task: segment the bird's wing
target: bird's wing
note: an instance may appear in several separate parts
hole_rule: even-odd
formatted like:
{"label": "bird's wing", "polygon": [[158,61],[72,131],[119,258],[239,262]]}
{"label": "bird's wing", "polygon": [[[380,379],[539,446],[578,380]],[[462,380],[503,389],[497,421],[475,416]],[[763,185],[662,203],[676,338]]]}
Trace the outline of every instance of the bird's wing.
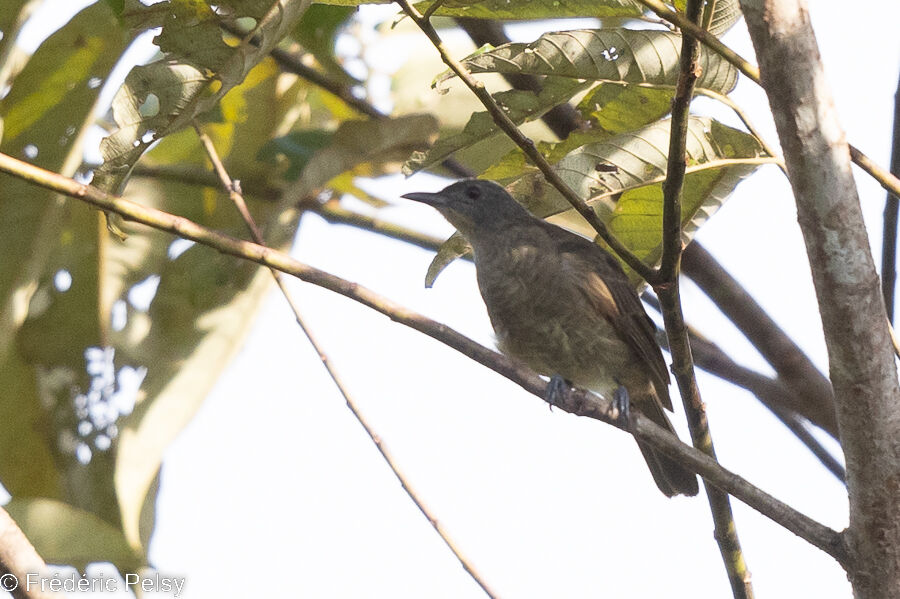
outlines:
{"label": "bird's wing", "polygon": [[582,238],[562,240],[557,247],[562,261],[587,262],[584,266],[572,268],[576,272],[589,272],[587,279],[588,298],[616,329],[645,364],[662,405],[671,411],[672,405],[668,392],[669,373],[660,348],[655,338],[656,326],[647,314],[641,301],[616,259],[598,246]]}

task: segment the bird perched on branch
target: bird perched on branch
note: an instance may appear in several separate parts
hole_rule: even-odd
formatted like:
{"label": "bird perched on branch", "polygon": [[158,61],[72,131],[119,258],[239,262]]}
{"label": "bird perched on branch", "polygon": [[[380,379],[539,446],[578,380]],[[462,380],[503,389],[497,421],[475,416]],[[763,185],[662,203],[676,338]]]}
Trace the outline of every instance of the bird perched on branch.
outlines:
{"label": "bird perched on branch", "polygon": [[[669,373],[654,335],[655,326],[616,259],[593,242],[532,216],[499,185],[485,180],[467,180],[455,183],[437,193],[412,193],[402,196],[434,207],[464,236],[473,248],[478,282],[501,351],[551,378],[550,390],[564,381],[596,392],[608,398],[625,395],[644,416],[675,434],[663,408],[673,410],[668,391]],[[639,446],[656,484],[666,496],[698,494],[697,476],[674,461],[639,441]]]}

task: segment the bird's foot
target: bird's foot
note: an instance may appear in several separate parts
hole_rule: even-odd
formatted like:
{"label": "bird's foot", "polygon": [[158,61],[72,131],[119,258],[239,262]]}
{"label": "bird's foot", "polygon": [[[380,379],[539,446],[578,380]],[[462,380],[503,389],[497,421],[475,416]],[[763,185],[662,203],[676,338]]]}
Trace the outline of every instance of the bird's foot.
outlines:
{"label": "bird's foot", "polygon": [[620,384],[613,394],[613,404],[617,413],[616,419],[621,426],[626,430],[631,430],[630,407],[630,398],[626,388]]}
{"label": "bird's foot", "polygon": [[561,375],[555,374],[550,379],[547,385],[544,397],[552,410],[553,406],[557,405],[565,398],[571,387],[570,383],[564,379]]}

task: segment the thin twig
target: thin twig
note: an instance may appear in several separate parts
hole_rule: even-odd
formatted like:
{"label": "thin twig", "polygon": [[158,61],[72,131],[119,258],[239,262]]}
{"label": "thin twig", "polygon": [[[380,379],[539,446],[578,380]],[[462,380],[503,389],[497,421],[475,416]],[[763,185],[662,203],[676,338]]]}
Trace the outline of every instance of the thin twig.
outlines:
{"label": "thin twig", "polygon": [[[699,59],[700,43],[694,38],[683,31],[676,91],[673,98],[670,140],[668,151],[666,178],[663,184],[663,230],[662,255],[658,282],[654,287],[660,300],[673,363],[672,371],[679,388],[686,414],[693,445],[715,460],[716,454],[706,412],[696,379],[689,337],[681,306],[679,274],[682,250],[682,194],[686,165],[686,143],[689,113],[695,85],[700,73]],[[735,599],[753,599],[753,590],[738,534],[729,495],[704,480],[708,500],[714,524],[715,536]],[[686,15],[691,22],[700,22],[704,0],[687,0]]]}
{"label": "thin twig", "polygon": [[[498,597],[475,567],[464,554],[438,519],[423,500],[402,471],[380,435],[377,434],[362,412],[326,353],[301,315],[299,306],[290,292],[281,273],[273,267],[269,267],[271,274],[293,313],[298,326],[311,345],[335,386],[343,398],[347,407],[373,443],[408,496],[461,564],[463,568],[482,589],[488,597],[494,598]],[[262,246],[266,245],[261,232],[247,207],[237,182],[231,179],[216,151],[212,140],[194,122],[194,127],[223,187],[246,223],[254,242]]]}
{"label": "thin twig", "polygon": [[37,576],[44,580],[49,579],[51,574],[42,558],[22,531],[6,510],[0,507],[0,591],[8,592],[16,599],[59,599],[64,596],[62,592],[51,592],[44,584],[34,584],[33,577]]}
{"label": "thin twig", "polygon": [[[719,40],[716,36],[693,23],[681,13],[670,9],[660,0],[636,0],[662,18],[678,26],[681,30],[699,40],[718,54],[757,84],[761,84],[759,68],[752,64]],[[900,196],[900,179],[881,167],[850,143],[849,147],[852,161],[880,183],[885,190]]]}
{"label": "thin twig", "polygon": [[532,140],[523,134],[497,103],[486,89],[483,83],[474,79],[465,67],[450,54],[434,27],[410,4],[409,0],[396,0],[402,9],[416,24],[429,39],[438,51],[443,61],[478,98],[492,117],[495,123],[523,152],[534,165],[542,172],[549,183],[554,186],[587,221],[596,230],[598,234],[633,270],[646,280],[652,281],[656,271],[634,254],[610,232],[594,211],[563,180],[539,151]]}
{"label": "thin twig", "polygon": [[[251,242],[240,240],[198,224],[183,217],[171,214],[134,202],[0,153],[0,171],[39,186],[79,200],[98,208],[119,214],[124,218],[208,246],[220,252],[270,267],[358,302],[402,324],[429,336],[502,375],[538,397],[546,398],[546,382],[534,372],[446,326],[396,303],[362,286],[300,262],[281,252]],[[630,419],[634,436],[653,446],[728,493],[844,564],[847,557],[841,534],[805,515],[761,490],[642,416],[634,411]],[[613,403],[588,391],[574,388],[554,405],[567,412],[594,418],[621,429],[626,426]]]}

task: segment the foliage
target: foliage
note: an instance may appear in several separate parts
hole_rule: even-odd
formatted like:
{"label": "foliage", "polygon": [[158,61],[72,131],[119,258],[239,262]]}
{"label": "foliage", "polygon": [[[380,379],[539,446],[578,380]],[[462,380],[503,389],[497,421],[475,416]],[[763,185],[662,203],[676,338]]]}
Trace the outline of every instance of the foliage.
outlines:
{"label": "foliage", "polygon": [[[0,103],[0,150],[62,174],[87,179],[104,188],[239,237],[245,226],[220,190],[174,175],[202,171],[209,165],[191,125],[198,123],[211,137],[231,176],[244,182],[249,207],[273,247],[287,247],[299,219],[295,206],[272,201],[271,192],[288,189],[300,200],[348,193],[367,198],[354,180],[400,171],[438,170],[442,161],[453,156],[479,175],[501,181],[535,214],[569,216],[569,207],[517,150],[496,141],[500,132],[488,114],[462,105],[432,114],[405,114],[363,120],[334,96],[279,66],[269,55],[273,48],[304,51],[303,63],[340,86],[363,89],[335,52],[335,41],[358,3],[341,0],[310,8],[308,0],[169,0],[149,6],[127,0],[93,3],[47,38],[31,57],[15,47],[16,34],[35,3],[7,1],[0,6],[0,89],[10,86]],[[268,272],[138,226],[122,224],[128,239],[111,239],[96,212],[0,174],[0,384],[10,399],[0,403],[0,481],[14,498],[10,510],[47,558],[79,566],[107,559],[126,572],[146,564],[160,465],[167,447],[191,419],[220,373],[237,351],[269,286]],[[630,248],[651,262],[660,257],[661,191],[668,137],[667,116],[677,74],[681,35],[641,23],[642,5],[631,0],[530,0],[473,2],[446,0],[436,15],[526,19],[568,16],[608,17],[611,26],[547,33],[530,43],[513,43],[475,53],[462,62],[475,73],[534,75],[541,83],[539,91],[496,88],[492,96],[518,125],[536,120],[560,103],[571,102],[583,127],[564,140],[539,139],[539,149]],[[688,237],[724,202],[736,185],[769,158],[753,135],[703,116],[690,121],[684,222]],[[109,75],[138,34],[160,27],[153,40],[160,54],[151,62],[133,67],[122,83]],[[738,72],[716,55],[702,52],[700,86],[724,95],[734,88]],[[432,93],[421,81],[447,86],[447,76],[434,71],[406,78],[397,95]],[[85,142],[98,123],[109,131],[100,145],[103,164],[85,163]],[[735,23],[737,3],[722,1],[711,19],[717,32]],[[456,238],[441,251],[428,275],[431,282],[443,265],[466,249]],[[97,103],[102,88],[116,86],[110,123]],[[482,147],[477,160],[464,150]]]}

